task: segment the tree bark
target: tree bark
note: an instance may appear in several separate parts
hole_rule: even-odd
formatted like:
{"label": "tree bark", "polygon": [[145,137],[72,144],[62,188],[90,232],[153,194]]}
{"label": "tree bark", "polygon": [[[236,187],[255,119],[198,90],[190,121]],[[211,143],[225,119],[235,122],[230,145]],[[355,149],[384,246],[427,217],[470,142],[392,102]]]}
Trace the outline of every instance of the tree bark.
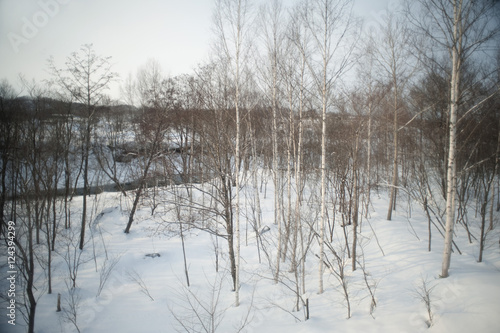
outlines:
{"label": "tree bark", "polygon": [[453,43],[451,51],[452,59],[452,66],[450,96],[449,127],[449,146],[448,153],[446,205],[446,215],[445,236],[443,256],[441,277],[445,278],[449,276],[449,271],[451,259],[453,236],[455,221],[454,205],[456,190],[456,130],[458,107],[460,95],[461,59],[461,49],[462,45],[461,33],[459,25],[462,24],[462,16],[461,7],[455,0],[453,9],[454,13],[453,18]]}

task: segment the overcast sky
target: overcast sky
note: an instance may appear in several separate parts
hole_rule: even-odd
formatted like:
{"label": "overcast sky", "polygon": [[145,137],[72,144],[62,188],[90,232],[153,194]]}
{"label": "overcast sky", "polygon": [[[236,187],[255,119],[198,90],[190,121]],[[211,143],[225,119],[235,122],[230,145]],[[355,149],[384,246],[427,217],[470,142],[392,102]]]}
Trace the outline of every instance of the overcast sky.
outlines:
{"label": "overcast sky", "polygon": [[[47,71],[47,59],[52,55],[57,65],[62,67],[67,56],[84,44],[92,43],[97,54],[105,56],[112,56],[113,70],[119,73],[122,80],[130,73],[135,74],[138,68],[151,58],[158,60],[164,71],[172,75],[192,72],[193,68],[207,58],[212,35],[211,31],[214,0],[0,0],[0,79],[6,78],[10,83],[19,89],[17,77],[21,73],[28,79],[42,80],[48,77]],[[398,2],[397,0],[359,0],[354,3],[357,14],[364,16],[368,25],[378,20],[387,8]],[[113,97],[119,98],[117,84],[112,91]],[[292,0],[286,0],[285,3],[296,3]],[[266,0],[254,1],[260,3]]]}

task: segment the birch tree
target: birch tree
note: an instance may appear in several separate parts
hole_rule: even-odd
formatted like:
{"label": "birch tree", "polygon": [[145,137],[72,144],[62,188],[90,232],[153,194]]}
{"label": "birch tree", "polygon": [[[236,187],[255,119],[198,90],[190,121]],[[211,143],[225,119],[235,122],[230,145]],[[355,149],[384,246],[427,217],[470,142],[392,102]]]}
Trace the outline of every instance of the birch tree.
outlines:
{"label": "birch tree", "polygon": [[[294,223],[292,233],[292,241],[291,270],[297,275],[298,273],[297,252],[299,231],[301,231],[301,208],[303,183],[302,178],[303,130],[303,114],[305,94],[305,76],[306,64],[305,60],[306,38],[304,38],[304,26],[300,19],[300,9],[296,8],[292,14],[291,21],[288,30],[288,46],[290,50],[287,52],[289,56],[287,67],[289,71],[286,76],[289,94],[298,94],[297,131],[298,136],[294,144],[295,150],[295,174],[296,194],[294,212]],[[301,256],[305,255],[301,252]]]}
{"label": "birch tree", "polygon": [[457,122],[463,91],[461,85],[466,63],[472,60],[480,51],[484,51],[483,46],[492,40],[499,33],[499,23],[495,11],[498,1],[487,0],[419,0],[415,2],[419,8],[408,11],[410,20],[422,34],[431,40],[434,48],[440,49],[447,57],[450,70],[449,78],[448,145],[446,185],[446,225],[441,277],[445,278],[449,276],[455,220],[455,204],[457,181],[456,159],[457,133]]}
{"label": "birch tree", "polygon": [[239,306],[239,277],[240,255],[240,148],[241,123],[240,114],[240,97],[243,78],[242,79],[246,58],[247,45],[250,29],[250,6],[247,0],[217,0],[214,18],[215,30],[217,37],[216,47],[222,53],[218,55],[225,60],[229,67],[229,73],[234,84],[234,92],[232,106],[235,110],[236,118],[236,131],[234,147],[234,155],[235,193],[235,224],[236,244],[235,281],[235,306]]}
{"label": "birch tree", "polygon": [[378,178],[378,172],[375,176],[372,172],[374,162],[372,157],[374,148],[373,141],[376,141],[374,126],[376,122],[377,111],[379,111],[381,102],[389,90],[389,84],[379,80],[379,75],[377,74],[376,45],[373,44],[374,40],[369,37],[366,41],[366,45],[364,45],[362,51],[364,55],[361,59],[357,71],[357,79],[361,85],[355,89],[360,92],[361,102],[365,112],[364,116],[367,118],[366,131],[366,135],[363,141],[366,142],[366,158],[365,171],[366,191],[364,201],[364,216],[368,217],[372,185]]}
{"label": "birch tree", "polygon": [[326,164],[327,156],[326,148],[327,126],[327,112],[331,110],[333,88],[352,63],[353,59],[351,56],[354,48],[355,41],[351,38],[355,25],[352,13],[353,0],[313,0],[305,2],[302,16],[307,29],[312,37],[312,46],[315,51],[315,56],[307,58],[307,64],[313,77],[315,88],[320,98],[319,104],[321,111],[321,206],[319,226],[320,230],[319,235],[319,293],[323,293],[324,249],[324,234],[326,219],[327,168]]}
{"label": "birch tree", "polygon": [[392,101],[391,106],[393,117],[392,131],[393,139],[393,146],[392,175],[390,185],[390,196],[387,220],[392,220],[392,212],[395,208],[396,204],[396,196],[398,183],[399,135],[399,115],[403,104],[401,100],[406,84],[411,77],[412,67],[412,53],[409,47],[410,37],[411,32],[406,25],[402,17],[398,17],[393,13],[389,13],[385,21],[380,26],[380,33],[375,33],[370,36],[373,54],[376,65],[379,69],[382,77],[385,77],[392,87]]}
{"label": "birch tree", "polygon": [[277,283],[280,270],[280,260],[282,256],[282,252],[283,245],[282,238],[282,214],[284,214],[281,199],[283,195],[280,184],[281,175],[279,163],[278,138],[278,126],[281,118],[279,112],[279,98],[280,93],[279,88],[279,72],[281,47],[283,43],[284,36],[284,32],[282,23],[284,19],[281,1],[277,0],[272,0],[269,6],[263,6],[261,9],[261,24],[263,33],[265,57],[263,79],[265,85],[263,89],[271,106],[272,118],[272,166],[271,171],[273,176],[274,192],[274,223],[278,225],[278,237],[275,278]]}

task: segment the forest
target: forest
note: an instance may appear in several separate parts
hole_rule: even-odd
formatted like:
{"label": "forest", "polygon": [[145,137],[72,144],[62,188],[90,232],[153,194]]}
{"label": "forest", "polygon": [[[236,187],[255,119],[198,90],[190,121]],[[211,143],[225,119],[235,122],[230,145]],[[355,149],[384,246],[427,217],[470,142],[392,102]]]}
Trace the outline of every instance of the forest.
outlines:
{"label": "forest", "polygon": [[[8,332],[106,332],[114,328],[124,332],[149,331],[210,332],[295,331],[306,332],[344,331],[449,331],[454,312],[464,315],[458,331],[468,332],[466,322],[481,320],[481,332],[497,332],[499,323],[500,268],[500,3],[492,0],[416,0],[387,11],[381,22],[363,22],[353,14],[350,0],[302,0],[290,7],[274,0],[256,8],[250,0],[216,0],[213,16],[214,43],[210,57],[188,74],[169,76],[153,58],[128,77],[119,79],[111,58],[100,54],[91,43],[83,45],[60,64],[50,57],[46,67],[52,78],[42,82],[20,76],[21,90],[5,80],[0,82],[0,222],[2,261],[0,265],[2,318],[1,329]],[[452,308],[468,297],[467,285],[488,285],[473,295],[484,316],[469,315],[468,308]],[[120,80],[121,97],[113,100],[108,93],[111,85]],[[397,309],[408,306],[403,319],[398,317]],[[452,302],[442,301],[453,290]],[[140,317],[129,313],[144,310]]]}

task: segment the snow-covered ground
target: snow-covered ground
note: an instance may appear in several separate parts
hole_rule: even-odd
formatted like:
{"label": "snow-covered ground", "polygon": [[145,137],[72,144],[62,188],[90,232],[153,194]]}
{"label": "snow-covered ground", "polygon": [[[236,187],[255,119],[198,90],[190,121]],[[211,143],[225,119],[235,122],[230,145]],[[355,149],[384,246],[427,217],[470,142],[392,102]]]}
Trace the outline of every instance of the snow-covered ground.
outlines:
{"label": "snow-covered ground", "polygon": [[[201,332],[239,332],[458,332],[500,332],[500,253],[498,228],[490,234],[483,263],[477,263],[478,243],[469,244],[463,227],[457,227],[457,243],[464,254],[453,253],[449,279],[440,279],[443,239],[433,228],[432,251],[427,251],[427,221],[416,205],[412,206],[411,217],[402,198],[391,222],[384,219],[387,206],[387,193],[373,194],[369,219],[362,221],[358,254],[363,256],[367,281],[375,294],[376,306],[370,315],[371,298],[360,267],[353,273],[348,260],[346,273],[352,316],[348,320],[346,304],[338,279],[328,271],[324,271],[325,291],[318,295],[318,272],[317,245],[315,240],[306,261],[306,293],[301,296],[309,301],[310,320],[305,320],[304,308],[295,312],[295,280],[288,261],[281,264],[282,276],[277,284],[264,253],[260,264],[254,233],[242,228],[240,306],[234,307],[235,295],[231,288],[226,242],[198,229],[185,230],[185,248],[191,286],[187,289],[181,243],[175,224],[166,224],[170,217],[160,214],[151,217],[151,209],[144,206],[139,210],[130,234],[122,233],[128,219],[126,201],[117,193],[103,193],[97,196],[88,241],[82,255],[72,302],[68,285],[68,266],[64,260],[65,251],[62,247],[54,259],[53,294],[42,294],[37,305],[35,331],[39,333],[76,332],[76,327],[69,320],[72,303],[76,308],[76,323],[80,331],[89,333],[166,332],[184,331],[189,327]],[[277,226],[272,224],[273,196],[261,197],[264,222],[272,230],[262,234],[273,263],[276,249],[271,248],[277,233]],[[429,329],[426,306],[420,297],[423,280],[432,291],[430,296],[433,324]],[[78,240],[78,222],[74,218],[75,236],[69,231],[60,237],[60,244]],[[104,263],[109,264],[116,263],[106,279],[100,277]],[[63,312],[56,312],[57,293],[61,294]],[[216,244],[219,250],[219,273],[215,271]],[[77,214],[80,200],[76,199],[72,211]],[[98,296],[100,281],[106,281]],[[13,328],[2,323],[0,330]],[[336,237],[334,247],[342,242]]]}

